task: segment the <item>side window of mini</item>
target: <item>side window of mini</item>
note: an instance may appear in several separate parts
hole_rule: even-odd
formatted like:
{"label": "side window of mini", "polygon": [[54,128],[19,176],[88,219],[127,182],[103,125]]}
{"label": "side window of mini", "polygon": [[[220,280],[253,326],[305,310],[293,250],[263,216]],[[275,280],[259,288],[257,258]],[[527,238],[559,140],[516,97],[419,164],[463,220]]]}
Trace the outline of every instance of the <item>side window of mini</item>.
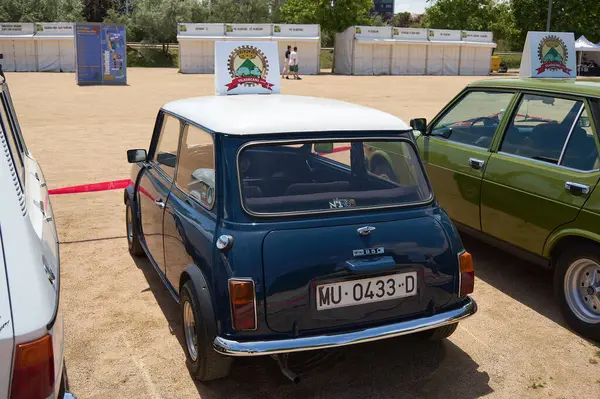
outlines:
{"label": "side window of mini", "polygon": [[435,122],[430,131],[431,136],[443,137],[449,141],[485,148],[489,148],[497,128],[514,95],[514,92],[486,91],[469,91],[461,98],[439,119]]}
{"label": "side window of mini", "polygon": [[158,163],[161,169],[173,179],[174,179],[177,162],[177,154],[181,128],[181,124],[180,120],[168,114],[164,114],[161,130],[152,161]]}
{"label": "side window of mini", "polygon": [[20,180],[21,187],[23,187],[24,181],[24,166],[23,153],[19,139],[11,124],[11,121],[8,116],[3,102],[0,106],[0,128],[2,131],[0,134],[2,134],[4,139],[7,143],[9,153]]}
{"label": "side window of mini", "polygon": [[598,152],[587,109],[582,101],[535,94],[524,94],[508,127],[500,148],[501,152],[580,170],[590,170],[598,166]]}
{"label": "side window of mini", "polygon": [[204,207],[210,211],[214,206],[216,191],[215,162],[214,139],[213,135],[193,125],[186,124],[183,128],[177,170],[176,184],[178,188],[191,197],[195,199]]}

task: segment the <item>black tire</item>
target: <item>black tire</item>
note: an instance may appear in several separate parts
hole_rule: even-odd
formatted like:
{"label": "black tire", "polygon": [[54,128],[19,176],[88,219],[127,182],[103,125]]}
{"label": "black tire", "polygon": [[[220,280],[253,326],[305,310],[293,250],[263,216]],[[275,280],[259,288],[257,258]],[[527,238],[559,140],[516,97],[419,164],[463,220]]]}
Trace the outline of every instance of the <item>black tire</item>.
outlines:
{"label": "black tire", "polygon": [[[214,350],[212,344],[215,337],[209,335],[201,314],[198,298],[193,283],[189,281],[184,284],[180,293],[180,299],[181,319],[184,337],[184,349],[186,356],[186,364],[191,375],[198,381],[209,381],[224,378],[228,376],[233,362],[233,358],[221,355]],[[195,327],[196,350],[197,354],[194,358],[188,347],[188,339],[184,311],[186,302],[190,304],[194,319]]]}
{"label": "black tire", "polygon": [[456,330],[458,326],[458,323],[455,323],[428,330],[418,333],[418,335],[421,339],[425,340],[438,341],[450,337]]}
{"label": "black tire", "polygon": [[128,243],[128,248],[131,255],[136,257],[143,256],[145,253],[143,248],[141,245],[133,216],[131,205],[129,200],[127,200],[126,205],[126,218],[125,222],[126,226],[126,235]]}
{"label": "black tire", "polygon": [[[554,293],[562,314],[567,323],[573,330],[586,337],[596,340],[600,340],[600,322],[592,323],[585,321],[576,314],[569,305],[566,292],[567,291],[565,279],[571,266],[575,267],[578,261],[587,260],[594,262],[600,266],[600,247],[592,244],[579,244],[571,247],[563,251],[559,256],[555,266],[554,275]],[[600,314],[600,307],[597,312]]]}
{"label": "black tire", "polygon": [[396,177],[394,172],[392,168],[387,161],[381,159],[377,159],[372,166],[371,172],[377,176],[390,181],[396,182]]}

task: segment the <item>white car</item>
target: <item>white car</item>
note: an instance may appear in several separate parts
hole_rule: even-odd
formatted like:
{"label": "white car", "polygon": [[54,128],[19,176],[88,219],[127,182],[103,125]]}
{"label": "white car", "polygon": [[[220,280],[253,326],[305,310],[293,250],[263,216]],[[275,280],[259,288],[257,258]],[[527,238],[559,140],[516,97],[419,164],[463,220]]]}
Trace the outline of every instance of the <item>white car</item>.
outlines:
{"label": "white car", "polygon": [[0,69],[0,279],[0,398],[25,398],[29,399],[68,398],[74,397],[67,392],[68,384],[63,355],[64,344],[63,321],[60,305],[60,265],[57,232],[46,185],[41,169],[26,148],[3,74]]}

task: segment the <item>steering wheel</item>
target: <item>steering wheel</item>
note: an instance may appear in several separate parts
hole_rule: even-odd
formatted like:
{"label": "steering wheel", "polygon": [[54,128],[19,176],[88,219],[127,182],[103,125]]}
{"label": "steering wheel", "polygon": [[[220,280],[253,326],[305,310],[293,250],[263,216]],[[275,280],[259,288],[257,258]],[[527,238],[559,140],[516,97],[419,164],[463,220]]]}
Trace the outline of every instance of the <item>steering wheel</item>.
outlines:
{"label": "steering wheel", "polygon": [[[479,117],[477,118],[476,118],[472,121],[470,126],[469,129],[472,129],[475,124],[480,121],[483,121],[484,125],[484,126],[488,126],[495,127],[498,125],[499,121],[496,119],[489,117]],[[490,121],[491,123],[492,124],[488,124],[487,121]]]}

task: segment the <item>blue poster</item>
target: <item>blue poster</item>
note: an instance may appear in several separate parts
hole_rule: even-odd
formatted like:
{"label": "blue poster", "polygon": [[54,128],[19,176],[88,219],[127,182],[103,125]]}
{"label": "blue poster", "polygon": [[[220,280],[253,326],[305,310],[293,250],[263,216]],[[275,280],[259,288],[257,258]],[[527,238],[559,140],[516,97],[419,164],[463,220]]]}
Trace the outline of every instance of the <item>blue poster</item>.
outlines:
{"label": "blue poster", "polygon": [[121,25],[102,25],[102,36],[101,34],[102,49],[103,83],[108,84],[126,84],[126,35],[125,26]]}
{"label": "blue poster", "polygon": [[101,45],[101,24],[76,24],[75,29],[76,61],[76,76],[78,84],[98,84],[102,83],[102,68]]}

